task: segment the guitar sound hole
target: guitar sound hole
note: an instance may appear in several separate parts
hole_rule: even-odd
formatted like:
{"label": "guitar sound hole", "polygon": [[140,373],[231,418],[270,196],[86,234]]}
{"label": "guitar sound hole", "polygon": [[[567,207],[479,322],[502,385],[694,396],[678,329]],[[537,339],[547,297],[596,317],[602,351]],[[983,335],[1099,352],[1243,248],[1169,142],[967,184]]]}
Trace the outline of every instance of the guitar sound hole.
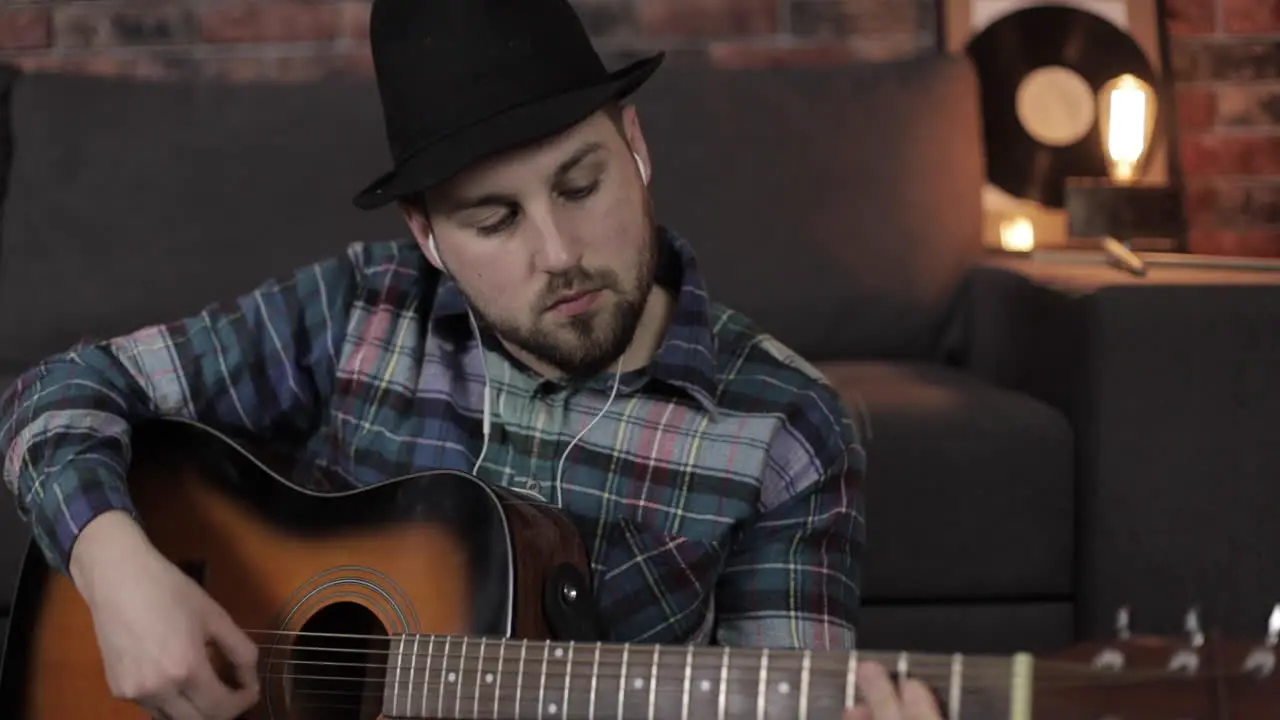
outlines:
{"label": "guitar sound hole", "polygon": [[374,614],[362,606],[351,602],[338,602],[321,609],[305,622],[294,640],[287,686],[291,716],[297,720],[376,720],[381,710],[383,686],[388,658],[388,637],[385,629]]}

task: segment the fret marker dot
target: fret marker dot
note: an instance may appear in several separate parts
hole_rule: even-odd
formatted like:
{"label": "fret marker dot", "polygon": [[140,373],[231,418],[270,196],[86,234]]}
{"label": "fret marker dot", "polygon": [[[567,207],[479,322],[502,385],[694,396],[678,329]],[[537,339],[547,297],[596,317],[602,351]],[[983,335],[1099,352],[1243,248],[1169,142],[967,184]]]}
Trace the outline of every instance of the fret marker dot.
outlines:
{"label": "fret marker dot", "polygon": [[486,684],[492,684],[494,680],[494,676],[493,673],[487,673],[485,676],[485,680]]}
{"label": "fret marker dot", "polygon": [[705,679],[701,680],[699,686],[701,691],[705,692],[709,692],[711,689],[711,682]]}
{"label": "fret marker dot", "polygon": [[789,683],[785,682],[780,682],[778,685],[778,693],[785,695],[789,693],[790,689]]}
{"label": "fret marker dot", "polygon": [[456,673],[452,672],[451,672],[447,674],[447,679],[449,683],[452,683],[456,681]]}
{"label": "fret marker dot", "polygon": [[[554,657],[559,658],[563,657],[565,651],[561,648],[556,648],[554,652]],[[554,705],[551,706],[554,707]]]}
{"label": "fret marker dot", "polygon": [[644,680],[641,678],[635,678],[633,684],[634,688],[639,689],[643,688],[644,684]]}
{"label": "fret marker dot", "polygon": [[554,715],[557,713],[557,706],[555,703],[551,703],[547,706],[547,710],[549,714]]}

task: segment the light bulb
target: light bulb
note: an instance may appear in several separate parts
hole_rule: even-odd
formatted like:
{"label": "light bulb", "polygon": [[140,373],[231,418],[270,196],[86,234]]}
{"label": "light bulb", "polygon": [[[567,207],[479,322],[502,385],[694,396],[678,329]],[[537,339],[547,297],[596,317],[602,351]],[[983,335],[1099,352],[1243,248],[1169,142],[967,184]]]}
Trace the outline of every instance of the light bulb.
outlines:
{"label": "light bulb", "polygon": [[1125,74],[1116,80],[1109,94],[1108,103],[1109,107],[1106,142],[1106,149],[1110,162],[1112,179],[1117,182],[1130,182],[1136,175],[1138,164],[1147,149],[1148,110],[1148,95],[1140,80],[1131,74]]}

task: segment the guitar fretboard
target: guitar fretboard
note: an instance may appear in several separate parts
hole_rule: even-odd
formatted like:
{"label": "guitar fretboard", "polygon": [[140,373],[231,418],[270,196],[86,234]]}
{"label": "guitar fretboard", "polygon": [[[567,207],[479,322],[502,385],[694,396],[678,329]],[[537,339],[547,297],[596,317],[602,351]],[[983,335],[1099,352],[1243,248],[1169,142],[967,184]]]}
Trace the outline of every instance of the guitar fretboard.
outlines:
{"label": "guitar fretboard", "polygon": [[407,720],[446,719],[626,720],[631,718],[674,720],[743,720],[837,718],[860,697],[855,670],[860,661],[875,660],[897,674],[921,679],[933,688],[948,718],[1025,718],[1024,695],[1030,692],[1030,666],[1027,658],[866,652],[842,653],[742,648],[549,642],[449,636],[406,635],[391,639],[383,699],[383,716]]}

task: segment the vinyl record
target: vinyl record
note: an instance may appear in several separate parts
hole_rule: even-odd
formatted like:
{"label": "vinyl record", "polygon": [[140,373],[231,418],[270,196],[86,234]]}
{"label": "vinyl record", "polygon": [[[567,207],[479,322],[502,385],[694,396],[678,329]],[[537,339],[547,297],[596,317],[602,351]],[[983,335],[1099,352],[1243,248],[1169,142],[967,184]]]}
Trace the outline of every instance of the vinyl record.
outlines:
{"label": "vinyl record", "polygon": [[1084,10],[1053,4],[1023,8],[995,21],[971,39],[966,50],[979,75],[989,181],[1014,196],[1061,209],[1066,177],[1105,177],[1107,173],[1099,125],[1095,115],[1080,139],[1061,145],[1050,145],[1036,139],[1021,122],[1016,105],[1020,86],[1028,75],[1042,68],[1061,66],[1076,72],[1096,98],[1099,91],[1116,76],[1129,72],[1156,87],[1155,73],[1147,57],[1131,36],[1105,19]]}

